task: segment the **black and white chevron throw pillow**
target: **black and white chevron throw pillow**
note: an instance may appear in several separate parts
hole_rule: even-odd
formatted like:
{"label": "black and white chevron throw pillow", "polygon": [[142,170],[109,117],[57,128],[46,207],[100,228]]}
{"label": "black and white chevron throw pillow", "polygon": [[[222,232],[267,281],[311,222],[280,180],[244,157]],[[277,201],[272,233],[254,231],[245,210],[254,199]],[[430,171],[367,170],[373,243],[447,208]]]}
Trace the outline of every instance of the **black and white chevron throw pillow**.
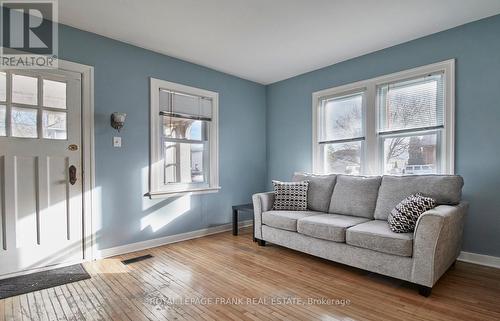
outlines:
{"label": "black and white chevron throw pillow", "polygon": [[273,210],[284,210],[299,211],[303,211],[307,210],[307,196],[309,181],[291,182],[282,182],[272,180],[273,185],[275,194],[275,198],[273,206]]}
{"label": "black and white chevron throw pillow", "polygon": [[404,233],[413,232],[416,226],[416,223],[420,215],[436,206],[436,201],[432,198],[424,196],[419,193],[409,196],[400,202],[391,212],[388,217],[389,226],[392,231],[398,233]]}

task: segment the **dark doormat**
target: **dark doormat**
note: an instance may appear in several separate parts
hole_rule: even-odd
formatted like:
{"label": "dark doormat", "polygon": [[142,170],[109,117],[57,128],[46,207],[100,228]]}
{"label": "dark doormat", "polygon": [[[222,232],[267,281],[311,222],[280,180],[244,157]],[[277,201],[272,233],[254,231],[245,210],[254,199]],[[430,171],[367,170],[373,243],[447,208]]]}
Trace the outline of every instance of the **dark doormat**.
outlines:
{"label": "dark doormat", "polygon": [[0,280],[0,299],[4,299],[10,297],[57,286],[91,278],[91,277],[81,264],[77,264],[69,266],[46,271],[38,272],[26,275],[9,278]]}

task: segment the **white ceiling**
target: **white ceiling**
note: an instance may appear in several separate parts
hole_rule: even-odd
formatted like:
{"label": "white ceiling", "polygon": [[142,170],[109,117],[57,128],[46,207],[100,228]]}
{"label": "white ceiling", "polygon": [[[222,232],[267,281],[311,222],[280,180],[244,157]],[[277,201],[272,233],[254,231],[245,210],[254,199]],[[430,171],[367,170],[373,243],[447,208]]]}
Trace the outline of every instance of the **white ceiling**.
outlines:
{"label": "white ceiling", "polygon": [[271,83],[355,57],[486,17],[500,13],[500,0],[146,0],[59,0],[59,21],[68,25],[115,39],[264,84]]}

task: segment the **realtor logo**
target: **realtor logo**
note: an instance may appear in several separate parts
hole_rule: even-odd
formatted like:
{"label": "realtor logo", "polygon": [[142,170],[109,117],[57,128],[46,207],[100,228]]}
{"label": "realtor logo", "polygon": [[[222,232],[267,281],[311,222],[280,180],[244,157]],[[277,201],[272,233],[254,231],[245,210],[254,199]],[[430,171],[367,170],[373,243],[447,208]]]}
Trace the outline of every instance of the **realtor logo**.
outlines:
{"label": "realtor logo", "polygon": [[57,14],[57,0],[33,1],[0,1],[1,9],[1,16],[2,20],[0,25],[1,29],[0,35],[1,39],[0,64],[0,69],[36,69],[57,68],[58,33]]}

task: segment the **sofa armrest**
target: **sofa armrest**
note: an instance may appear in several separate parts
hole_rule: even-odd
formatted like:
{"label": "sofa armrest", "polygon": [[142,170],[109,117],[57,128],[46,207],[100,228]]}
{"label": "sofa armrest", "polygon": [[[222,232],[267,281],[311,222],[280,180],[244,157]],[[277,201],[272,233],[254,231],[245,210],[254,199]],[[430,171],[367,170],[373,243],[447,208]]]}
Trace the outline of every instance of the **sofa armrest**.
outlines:
{"label": "sofa armrest", "polygon": [[420,216],[417,222],[414,234],[413,255],[412,282],[429,287],[432,287],[435,283],[446,271],[453,263],[459,255],[461,250],[464,221],[465,216],[468,209],[468,203],[462,202],[456,206],[442,205],[426,212]]}
{"label": "sofa armrest", "polygon": [[271,210],[273,206],[275,196],[274,192],[267,192],[265,193],[258,193],[253,195],[252,197],[254,209],[254,224],[255,238],[262,239],[262,228],[261,230],[262,222],[262,214],[263,212]]}

